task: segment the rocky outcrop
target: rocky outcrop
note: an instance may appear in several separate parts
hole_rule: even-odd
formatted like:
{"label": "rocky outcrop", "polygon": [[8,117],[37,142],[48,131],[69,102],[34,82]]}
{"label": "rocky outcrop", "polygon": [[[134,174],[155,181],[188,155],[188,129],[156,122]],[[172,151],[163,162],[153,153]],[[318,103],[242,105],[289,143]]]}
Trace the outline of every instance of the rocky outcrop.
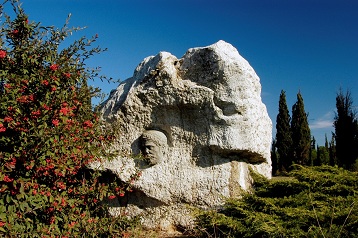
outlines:
{"label": "rocky outcrop", "polygon": [[[127,202],[123,207],[113,205],[112,214],[125,211],[130,215],[143,215],[143,225],[150,227],[160,227],[166,229],[173,225],[189,226],[191,222],[190,212],[187,205],[205,208],[213,208],[221,206],[226,197],[239,197],[242,191],[250,189],[251,183],[249,168],[269,178],[271,174],[271,165],[270,154],[272,123],[268,116],[266,108],[261,99],[261,87],[259,78],[249,64],[233,46],[223,41],[219,41],[211,46],[191,49],[180,59],[166,52],[161,52],[155,56],[148,57],[139,64],[132,77],[121,83],[117,89],[112,91],[108,99],[102,106],[101,112],[104,120],[110,123],[116,123],[120,135],[114,147],[122,151],[123,156],[112,161],[100,164],[101,169],[109,169],[124,181],[128,181],[133,173],[139,169],[142,175],[134,184],[135,192],[128,195]],[[145,159],[133,159],[133,155],[143,154]]]}

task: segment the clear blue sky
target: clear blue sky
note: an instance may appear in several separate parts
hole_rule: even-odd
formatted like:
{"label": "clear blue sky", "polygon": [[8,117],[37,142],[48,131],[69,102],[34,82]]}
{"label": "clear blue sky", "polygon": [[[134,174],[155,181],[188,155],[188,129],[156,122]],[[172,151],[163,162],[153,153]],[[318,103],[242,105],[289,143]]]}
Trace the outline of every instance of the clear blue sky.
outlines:
{"label": "clear blue sky", "polygon": [[[24,0],[23,8],[30,16],[30,20],[40,21],[44,26],[51,25],[62,27],[68,14],[72,12],[71,26],[88,26],[86,30],[75,34],[75,37],[99,35],[98,44],[109,51],[93,58],[89,64],[101,66],[104,75],[123,80],[131,76],[135,67],[147,56],[156,54],[160,51],[168,51],[180,58],[188,48],[210,45],[219,40],[223,40],[235,46],[243,57],[247,59],[261,79],[263,101],[266,105],[274,127],[278,109],[278,100],[281,89],[286,91],[287,103],[290,110],[296,99],[296,94],[300,90],[303,97],[312,133],[316,138],[319,144],[323,145],[325,132],[331,139],[332,123],[335,111],[335,97],[339,88],[351,89],[354,105],[358,105],[358,1],[353,0],[193,0],[38,0]],[[99,82],[95,84],[107,93],[116,86]]]}

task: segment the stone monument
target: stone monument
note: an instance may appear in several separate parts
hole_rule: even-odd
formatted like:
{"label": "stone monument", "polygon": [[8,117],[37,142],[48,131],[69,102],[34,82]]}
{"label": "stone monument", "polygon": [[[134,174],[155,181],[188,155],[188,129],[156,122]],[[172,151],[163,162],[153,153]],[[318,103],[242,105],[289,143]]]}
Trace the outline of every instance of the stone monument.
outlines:
{"label": "stone monument", "polygon": [[[117,89],[112,91],[109,97],[103,104],[101,110],[102,118],[109,123],[116,123],[120,136],[113,146],[122,152],[122,156],[114,160],[100,164],[101,169],[109,169],[124,181],[128,181],[133,173],[141,169],[141,177],[133,183],[134,191],[128,195],[125,206],[113,206],[110,212],[115,215],[124,212],[130,216],[141,215],[144,227],[168,229],[174,226],[190,226],[192,222],[190,206],[206,209],[218,208],[223,204],[226,198],[239,197],[242,192],[250,189],[252,181],[249,172],[249,168],[269,178],[271,177],[271,169],[270,150],[272,134],[272,124],[261,98],[261,87],[259,79],[254,70],[233,46],[223,41],[206,47],[189,49],[183,57],[178,59],[170,53],[164,52],[145,58],[136,68],[133,76],[120,84]],[[144,159],[132,159],[139,154],[143,155]]]}

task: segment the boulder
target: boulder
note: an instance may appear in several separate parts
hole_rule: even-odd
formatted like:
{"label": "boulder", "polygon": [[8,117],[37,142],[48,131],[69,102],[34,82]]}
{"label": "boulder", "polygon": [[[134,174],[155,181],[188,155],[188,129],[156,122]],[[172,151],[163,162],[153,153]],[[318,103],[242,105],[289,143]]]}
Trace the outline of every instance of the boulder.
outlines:
{"label": "boulder", "polygon": [[164,52],[145,58],[137,67],[132,77],[122,82],[117,89],[112,91],[108,99],[102,104],[101,111],[103,120],[115,124],[120,136],[112,147],[121,151],[121,156],[116,159],[98,164],[101,169],[109,169],[127,183],[139,169],[141,175],[133,184],[134,192],[127,195],[124,203],[118,204],[113,203],[110,212],[114,215],[125,213],[130,216],[141,215],[143,226],[151,228],[169,229],[174,226],[190,226],[193,220],[189,206],[205,209],[213,209],[222,206],[226,198],[240,197],[243,191],[248,191],[251,186],[250,168],[268,178],[271,177],[270,149],[272,136],[272,124],[261,98],[261,87],[259,78],[249,64],[233,46],[223,41],[206,47],[189,49],[182,58],[178,59],[170,53]]}

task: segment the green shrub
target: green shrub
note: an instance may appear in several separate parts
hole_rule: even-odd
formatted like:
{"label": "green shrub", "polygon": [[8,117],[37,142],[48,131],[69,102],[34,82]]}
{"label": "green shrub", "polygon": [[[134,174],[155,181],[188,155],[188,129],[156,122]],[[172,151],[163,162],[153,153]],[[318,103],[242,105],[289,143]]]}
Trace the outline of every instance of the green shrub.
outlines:
{"label": "green shrub", "polygon": [[100,171],[91,171],[86,168],[88,164],[100,158],[111,158],[110,154],[106,152],[106,147],[113,139],[109,131],[105,131],[91,105],[91,98],[98,91],[87,86],[87,81],[98,77],[98,70],[86,68],[85,60],[94,55],[103,51],[99,48],[90,48],[97,37],[90,39],[82,38],[67,47],[61,47],[67,36],[79,28],[69,29],[66,24],[61,30],[54,27],[42,27],[39,23],[31,22],[16,0],[4,2],[4,4],[11,4],[17,17],[13,20],[3,12],[3,5],[0,6],[1,15],[0,48],[0,235],[15,237],[50,237],[108,236],[120,233],[130,223],[122,218],[109,218],[106,214],[106,200],[124,196],[130,186],[113,179],[110,184],[102,182],[107,178],[102,176]]}
{"label": "green shrub", "polygon": [[358,211],[357,207],[358,197],[358,188],[357,173],[347,171],[340,168],[327,166],[315,167],[306,167],[298,166],[290,173],[291,179],[273,180],[266,180],[257,174],[253,176],[255,180],[254,185],[255,191],[245,194],[241,200],[228,200],[224,208],[220,211],[201,212],[198,218],[198,227],[204,229],[203,236],[212,235],[212,237],[358,237]]}

